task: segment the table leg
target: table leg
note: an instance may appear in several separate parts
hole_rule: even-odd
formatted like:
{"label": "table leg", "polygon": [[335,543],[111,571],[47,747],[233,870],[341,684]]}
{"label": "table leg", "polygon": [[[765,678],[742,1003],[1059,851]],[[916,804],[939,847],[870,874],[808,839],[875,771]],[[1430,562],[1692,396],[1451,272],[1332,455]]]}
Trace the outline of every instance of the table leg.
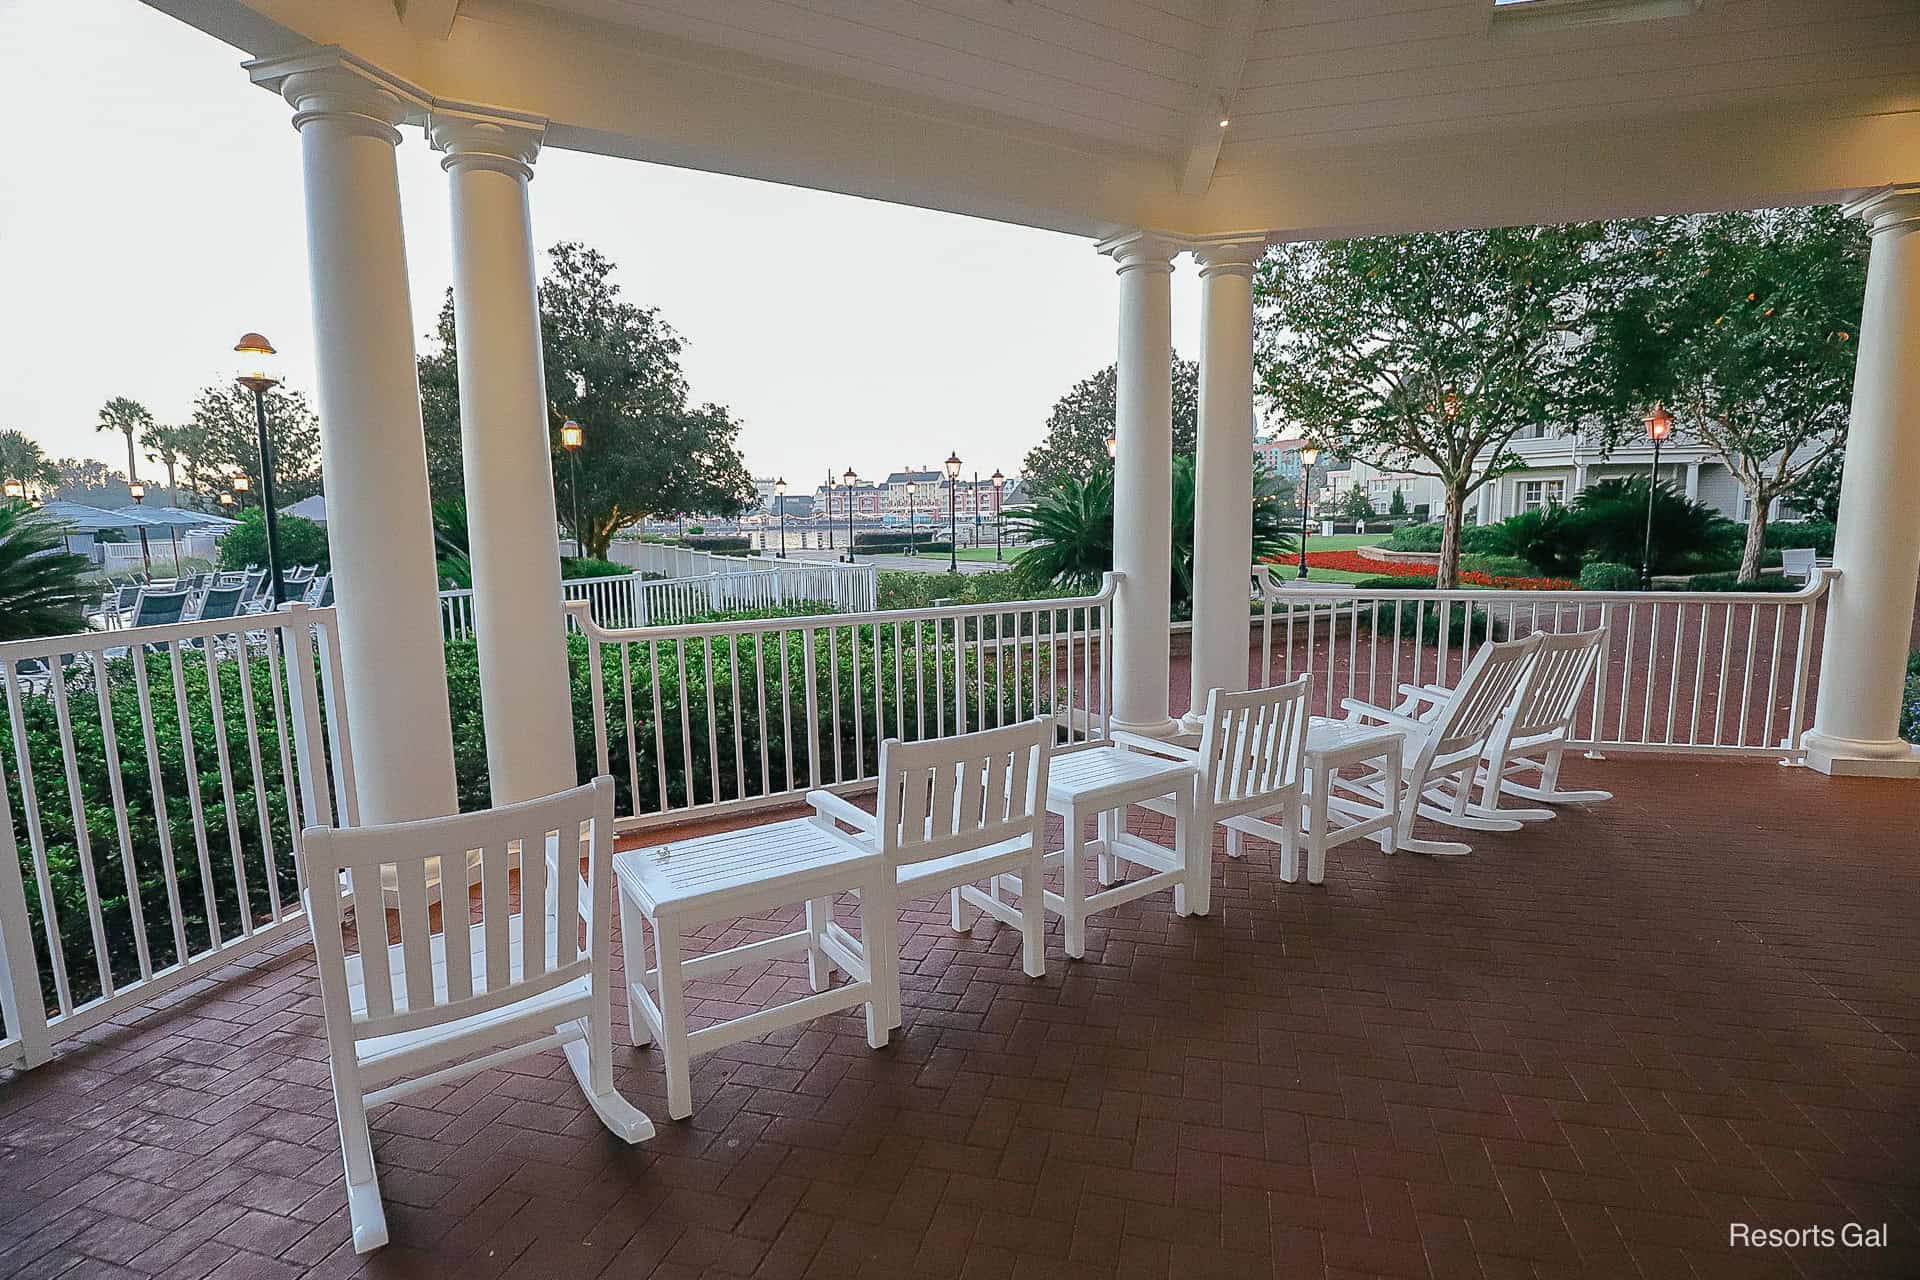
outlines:
{"label": "table leg", "polygon": [[1385,831],[1384,849],[1387,854],[1394,854],[1398,848],[1399,822],[1398,815],[1401,792],[1403,784],[1403,740],[1396,737],[1387,742],[1385,767],[1386,773],[1386,802],[1385,813],[1391,820]]}
{"label": "table leg", "polygon": [[[1064,904],[1064,949],[1067,956],[1078,959],[1084,956],[1084,844],[1081,816],[1075,807],[1068,805],[1065,815],[1066,842],[1062,860],[1062,897]],[[1106,814],[1099,817],[1099,829],[1104,839],[1110,837],[1111,828]],[[1107,856],[1103,851],[1100,858],[1102,864],[1106,864]]]}
{"label": "table leg", "polygon": [[691,1116],[690,1068],[686,1021],[686,1005],[678,921],[663,913],[655,920],[655,944],[658,957],[658,997],[662,1026],[660,1042],[667,1085],[668,1114],[675,1119],[685,1119]]}
{"label": "table leg", "polygon": [[1101,888],[1111,887],[1116,881],[1116,862],[1108,851],[1118,811],[1103,811],[1096,815],[1096,834],[1102,845],[1102,851],[1098,857],[1097,878]]}
{"label": "table leg", "polygon": [[827,928],[833,919],[833,903],[831,898],[811,899],[805,904],[809,985],[813,991],[820,992],[827,989],[831,981],[831,969],[822,945]]}
{"label": "table leg", "polygon": [[652,1033],[632,990],[634,984],[645,985],[647,968],[642,914],[624,893],[619,893],[620,902],[623,957],[631,1042],[635,1047],[644,1047],[652,1042]]}
{"label": "table leg", "polygon": [[1174,848],[1180,852],[1185,872],[1184,879],[1175,884],[1175,912],[1179,916],[1207,915],[1210,909],[1211,853],[1211,822],[1204,824],[1196,821],[1194,788],[1188,785],[1175,792],[1175,811]]}

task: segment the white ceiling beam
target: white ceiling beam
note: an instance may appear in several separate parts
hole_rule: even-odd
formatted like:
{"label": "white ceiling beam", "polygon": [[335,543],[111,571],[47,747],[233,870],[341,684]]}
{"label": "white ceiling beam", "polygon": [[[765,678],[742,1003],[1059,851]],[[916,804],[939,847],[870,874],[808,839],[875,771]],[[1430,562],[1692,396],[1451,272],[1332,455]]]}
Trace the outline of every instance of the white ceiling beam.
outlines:
{"label": "white ceiling beam", "polygon": [[403,27],[412,34],[426,39],[445,40],[449,34],[461,0],[394,0]]}
{"label": "white ceiling beam", "polygon": [[1210,184],[1226,130],[1219,125],[1223,109],[1228,109],[1241,84],[1253,34],[1267,0],[1221,0],[1221,18],[1188,114],[1187,131],[1180,158],[1179,195],[1191,198],[1204,194]]}

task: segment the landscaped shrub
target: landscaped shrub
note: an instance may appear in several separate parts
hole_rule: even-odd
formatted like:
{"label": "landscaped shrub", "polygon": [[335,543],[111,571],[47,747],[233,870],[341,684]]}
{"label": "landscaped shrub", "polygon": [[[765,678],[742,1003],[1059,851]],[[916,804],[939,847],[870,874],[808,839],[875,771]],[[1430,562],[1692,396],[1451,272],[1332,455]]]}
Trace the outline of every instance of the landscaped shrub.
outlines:
{"label": "landscaped shrub", "polygon": [[1440,551],[1443,528],[1437,523],[1403,525],[1394,529],[1381,545],[1390,550],[1431,553]]}
{"label": "landscaped shrub", "polygon": [[1746,593],[1750,592],[1791,593],[1801,590],[1804,583],[1781,575],[1770,575],[1755,579],[1741,580],[1735,572],[1718,573],[1698,574],[1688,578],[1684,590],[1696,592],[1717,592]]}
{"label": "landscaped shrub", "polygon": [[[330,571],[330,555],[325,527],[317,522],[281,513],[276,522],[282,568],[314,564],[322,574]],[[264,518],[259,508],[249,508],[240,515],[238,523],[228,529],[218,541],[219,568],[234,571],[267,565],[267,542]]]}
{"label": "landscaped shrub", "polygon": [[744,555],[751,552],[751,539],[742,535],[690,535],[680,540],[680,544],[688,548],[717,554]]}
{"label": "landscaped shrub", "polygon": [[629,575],[632,571],[629,567],[611,561],[588,557],[561,557],[561,575],[563,579],[574,579]]}
{"label": "landscaped shrub", "polygon": [[1070,593],[1058,588],[1028,583],[1023,577],[1009,569],[974,575],[901,571],[880,571],[877,576],[878,608],[882,610],[930,609],[938,599],[956,604],[979,604],[1054,598]]}
{"label": "landscaped shrub", "polygon": [[1594,560],[1583,565],[1579,573],[1578,584],[1580,589],[1590,591],[1629,591],[1637,589],[1639,582],[1639,573],[1637,569],[1623,564]]}
{"label": "landscaped shrub", "polygon": [[1920,650],[1914,650],[1909,656],[1902,703],[1900,735],[1907,742],[1920,743]]}
{"label": "landscaped shrub", "polygon": [[1524,579],[1539,576],[1540,570],[1526,559],[1511,555],[1475,553],[1462,555],[1459,564],[1462,575],[1470,574],[1481,575],[1489,579]]}
{"label": "landscaped shrub", "polygon": [[[878,555],[891,554],[906,554],[910,545],[904,539],[896,541],[859,542],[855,548],[856,554]],[[933,541],[923,540],[911,544],[920,555],[947,555],[954,547],[947,540]]]}
{"label": "landscaped shrub", "polygon": [[1820,556],[1832,556],[1835,534],[1835,524],[1818,518],[1798,521],[1778,521],[1767,524],[1764,534],[1764,547],[1775,550],[1812,547]]}

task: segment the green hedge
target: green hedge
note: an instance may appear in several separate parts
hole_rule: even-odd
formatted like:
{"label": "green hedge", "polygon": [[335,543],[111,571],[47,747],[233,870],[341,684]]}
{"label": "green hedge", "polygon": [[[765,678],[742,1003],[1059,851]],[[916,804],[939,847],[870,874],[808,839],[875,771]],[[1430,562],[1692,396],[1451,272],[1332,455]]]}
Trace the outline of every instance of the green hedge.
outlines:
{"label": "green hedge", "polygon": [[1904,740],[1920,744],[1920,650],[1914,650],[1909,657],[1902,704],[1900,734]]}
{"label": "green hedge", "polygon": [[1773,550],[1812,547],[1820,556],[1832,556],[1835,537],[1835,524],[1818,518],[1799,521],[1783,521],[1768,523],[1764,533],[1764,546]]}
{"label": "green hedge", "polygon": [[1636,590],[1639,585],[1639,571],[1631,566],[1595,560],[1583,564],[1578,579],[1578,584],[1581,590],[1611,592]]}
{"label": "green hedge", "polygon": [[561,557],[561,575],[564,580],[630,575],[633,571],[630,567],[606,560],[584,557]]}
{"label": "green hedge", "polygon": [[1696,574],[1687,579],[1684,589],[1688,591],[1742,593],[1758,592],[1777,593],[1791,593],[1801,590],[1804,584],[1797,580],[1780,575],[1770,575],[1755,579],[1741,580],[1735,572]]}
{"label": "green hedge", "polygon": [[743,555],[751,552],[751,539],[742,535],[690,535],[680,540],[680,544],[688,548],[718,554]]}
{"label": "green hedge", "polygon": [[920,541],[910,544],[904,540],[887,542],[861,542],[855,545],[855,554],[873,555],[906,553],[911,545],[921,556],[947,555],[953,548],[953,544],[947,541]]}

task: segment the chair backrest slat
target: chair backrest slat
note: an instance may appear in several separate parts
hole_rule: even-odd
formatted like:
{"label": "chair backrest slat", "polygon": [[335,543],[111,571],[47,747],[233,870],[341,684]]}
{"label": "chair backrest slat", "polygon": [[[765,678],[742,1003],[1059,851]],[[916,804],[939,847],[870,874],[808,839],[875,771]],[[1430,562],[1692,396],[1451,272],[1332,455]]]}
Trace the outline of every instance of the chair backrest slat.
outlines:
{"label": "chair backrest slat", "polygon": [[1009,726],[915,743],[888,738],[881,748],[878,822],[883,853],[896,865],[930,860],[1024,836],[1037,840],[1043,836],[1049,752],[1053,730],[1052,722],[1036,719]]}
{"label": "chair backrest slat", "polygon": [[1532,670],[1515,698],[1511,734],[1517,738],[1565,731],[1570,726],[1588,681],[1597,666],[1599,652],[1606,628],[1595,628],[1589,631],[1541,635]]}
{"label": "chair backrest slat", "polygon": [[1478,754],[1509,708],[1515,690],[1526,673],[1543,636],[1539,632],[1517,641],[1486,643],[1473,657],[1451,697],[1442,707],[1429,743],[1434,758],[1451,757],[1470,750]]}
{"label": "chair backrest slat", "polygon": [[185,590],[173,590],[161,591],[143,589],[136,598],[131,626],[164,625],[179,622],[191,597],[191,593]]}
{"label": "chair backrest slat", "polygon": [[1281,795],[1299,785],[1304,758],[1305,734],[1308,721],[1308,679],[1304,676],[1286,684],[1242,692],[1213,689],[1209,693],[1200,749],[1203,791],[1216,804],[1256,807],[1265,798]]}
{"label": "chair backrest slat", "polygon": [[[323,988],[337,984],[352,1013],[356,1040],[433,1027],[510,1005],[604,969],[610,921],[612,783],[601,778],[591,785],[497,810],[417,822],[310,833],[324,837],[307,843],[302,859],[309,886],[337,884],[344,872],[352,888],[352,906],[358,931],[363,994],[351,996],[350,966],[343,957],[338,973],[322,971]],[[581,944],[581,854],[586,841],[590,870],[587,943]],[[480,885],[478,938],[474,930],[469,868],[477,855]],[[389,894],[397,903],[399,942],[389,945]],[[517,896],[512,881],[516,863],[520,882]]]}

